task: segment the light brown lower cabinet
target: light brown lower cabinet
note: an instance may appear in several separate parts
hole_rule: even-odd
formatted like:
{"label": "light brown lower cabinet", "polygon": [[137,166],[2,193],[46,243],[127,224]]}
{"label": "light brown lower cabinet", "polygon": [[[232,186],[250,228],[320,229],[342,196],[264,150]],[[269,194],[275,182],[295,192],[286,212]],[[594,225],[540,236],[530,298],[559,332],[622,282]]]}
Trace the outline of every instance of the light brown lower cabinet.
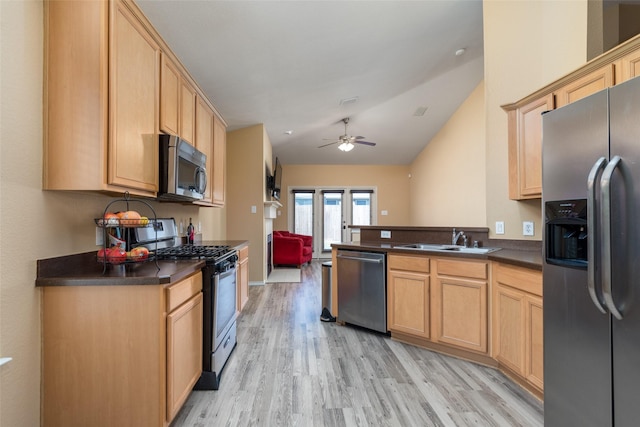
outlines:
{"label": "light brown lower cabinet", "polygon": [[249,266],[249,246],[245,246],[238,251],[237,285],[237,311],[240,313],[248,301],[248,294],[249,272],[248,268]]}
{"label": "light brown lower cabinet", "polygon": [[487,325],[488,311],[488,263],[484,261],[457,260],[450,258],[433,259],[434,266],[433,305],[434,330],[433,339],[438,342],[463,349],[487,354],[488,348],[488,329]]}
{"label": "light brown lower cabinet", "polygon": [[188,397],[194,385],[202,374],[202,346],[203,337],[202,332],[203,300],[202,293],[200,292],[194,296],[171,313],[167,315],[167,420],[172,420],[176,415]]}
{"label": "light brown lower cabinet", "polygon": [[390,254],[388,258],[387,317],[388,317],[387,326],[390,331],[404,333],[423,338],[430,338],[430,270],[430,261],[429,257]]}
{"label": "light brown lower cabinet", "polygon": [[99,286],[54,286],[42,288],[42,335],[43,339],[42,406],[42,426],[167,426],[180,408],[200,374],[202,365],[202,276],[199,272],[171,285]]}
{"label": "light brown lower cabinet", "polygon": [[543,325],[542,276],[541,272],[514,266],[496,263],[493,268],[493,350],[494,358],[504,367],[539,392],[543,392]]}
{"label": "light brown lower cabinet", "polygon": [[505,372],[533,393],[541,397],[543,392],[543,320],[542,275],[540,271],[516,266],[483,260],[448,257],[434,257],[389,253],[387,260],[387,314],[388,328],[394,339],[499,368]]}

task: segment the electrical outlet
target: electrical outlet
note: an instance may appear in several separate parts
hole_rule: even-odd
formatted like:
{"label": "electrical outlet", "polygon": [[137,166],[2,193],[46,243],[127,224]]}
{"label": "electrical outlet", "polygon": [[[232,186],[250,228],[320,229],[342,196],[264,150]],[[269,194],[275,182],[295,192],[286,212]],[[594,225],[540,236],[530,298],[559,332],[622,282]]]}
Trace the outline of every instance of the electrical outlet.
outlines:
{"label": "electrical outlet", "polygon": [[104,246],[104,231],[102,228],[98,227],[96,227],[96,246]]}
{"label": "electrical outlet", "polygon": [[251,213],[253,214],[257,213],[257,206],[253,205],[251,207]]}
{"label": "electrical outlet", "polygon": [[523,236],[533,236],[534,234],[534,222],[530,221],[523,221]]}
{"label": "electrical outlet", "polygon": [[391,231],[381,231],[381,238],[391,239]]}
{"label": "electrical outlet", "polygon": [[498,234],[505,234],[504,221],[496,221],[495,226],[495,233]]}

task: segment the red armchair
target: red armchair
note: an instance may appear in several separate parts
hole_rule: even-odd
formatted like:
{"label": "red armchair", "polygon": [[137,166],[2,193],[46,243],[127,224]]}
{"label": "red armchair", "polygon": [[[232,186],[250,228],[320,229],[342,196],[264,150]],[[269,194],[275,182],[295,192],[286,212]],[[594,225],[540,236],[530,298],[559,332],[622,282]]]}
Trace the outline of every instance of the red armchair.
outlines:
{"label": "red armchair", "polygon": [[295,265],[299,267],[303,264],[311,261],[313,249],[313,240],[312,236],[291,233],[287,231],[273,231],[273,265]]}

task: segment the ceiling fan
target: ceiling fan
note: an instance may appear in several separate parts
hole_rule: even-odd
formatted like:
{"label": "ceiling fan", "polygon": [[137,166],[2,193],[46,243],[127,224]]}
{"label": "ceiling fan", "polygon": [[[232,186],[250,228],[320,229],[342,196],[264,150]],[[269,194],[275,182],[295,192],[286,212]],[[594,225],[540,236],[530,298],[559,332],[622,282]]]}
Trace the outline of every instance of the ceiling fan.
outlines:
{"label": "ceiling fan", "polygon": [[364,141],[365,136],[351,136],[347,134],[347,126],[349,122],[349,118],[348,117],[341,120],[344,123],[345,129],[344,135],[340,136],[337,141],[334,141],[320,146],[317,148],[322,148],[331,145],[339,143],[338,148],[342,151],[346,152],[350,151],[354,148],[354,144],[359,144],[371,146],[375,146],[377,144],[372,142]]}

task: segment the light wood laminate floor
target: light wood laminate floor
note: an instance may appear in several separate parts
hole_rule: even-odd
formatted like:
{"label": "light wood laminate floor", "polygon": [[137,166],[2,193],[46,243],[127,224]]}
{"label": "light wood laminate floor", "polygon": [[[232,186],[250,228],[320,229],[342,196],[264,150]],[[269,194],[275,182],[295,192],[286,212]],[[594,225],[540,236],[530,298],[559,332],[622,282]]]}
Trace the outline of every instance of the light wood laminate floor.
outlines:
{"label": "light wood laminate floor", "polygon": [[193,391],[171,427],[188,426],[537,426],[543,426],[542,403],[496,370],[394,341],[384,335],[349,326],[321,322],[321,263],[313,260],[312,265],[302,266],[302,283],[280,283],[249,287],[249,303],[238,319],[238,344],[222,373],[220,389],[216,391]]}

